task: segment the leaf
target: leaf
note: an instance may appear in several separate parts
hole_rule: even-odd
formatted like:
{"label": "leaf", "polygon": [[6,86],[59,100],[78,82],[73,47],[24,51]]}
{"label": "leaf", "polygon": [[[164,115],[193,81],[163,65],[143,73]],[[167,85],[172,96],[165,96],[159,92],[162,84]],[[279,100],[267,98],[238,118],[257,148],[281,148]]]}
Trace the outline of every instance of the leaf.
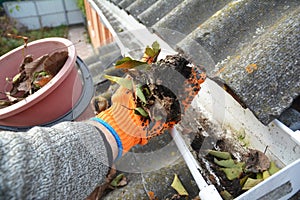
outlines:
{"label": "leaf", "polygon": [[124,63],[132,60],[133,59],[129,57],[126,57],[122,58],[122,59],[117,61],[115,65],[116,66],[120,65]]}
{"label": "leaf", "polygon": [[31,82],[27,81],[22,81],[24,82],[21,82],[17,88],[18,92],[19,91],[29,92],[31,89]]}
{"label": "leaf", "polygon": [[148,46],[147,46],[145,50],[145,54],[149,57],[154,57],[156,55],[155,51]]}
{"label": "leaf", "polygon": [[12,103],[11,101],[4,100],[0,100],[0,109],[3,108],[10,106]]}
{"label": "leaf", "polygon": [[153,42],[152,47],[152,48],[155,53],[159,53],[160,49],[160,46],[158,42],[157,41]]}
{"label": "leaf", "polygon": [[148,117],[149,115],[143,108],[139,107],[138,107],[134,109],[136,112],[144,117]]}
{"label": "leaf", "polygon": [[20,100],[21,99],[23,98],[20,98],[12,96],[9,92],[6,92],[6,96],[10,102],[16,102]]}
{"label": "leaf", "polygon": [[231,168],[224,168],[220,169],[226,174],[226,176],[229,180],[233,180],[240,177],[242,175],[243,171],[244,170],[240,167],[235,167]]}
{"label": "leaf", "polygon": [[149,191],[148,194],[149,200],[158,200],[158,198],[156,197],[154,192],[153,191]]}
{"label": "leaf", "polygon": [[270,166],[270,162],[268,157],[262,152],[257,150],[251,149],[250,150],[246,164],[245,172],[251,172],[255,173],[262,172],[268,170]]}
{"label": "leaf", "polygon": [[220,192],[220,194],[224,200],[232,200],[233,198],[233,196],[226,190],[224,190]]}
{"label": "leaf", "polygon": [[242,188],[242,190],[248,190],[252,188],[258,184],[259,183],[263,181],[263,179],[258,179],[248,178]]}
{"label": "leaf", "polygon": [[260,172],[256,174],[256,179],[263,179],[263,174]]}
{"label": "leaf", "polygon": [[171,185],[171,187],[177,191],[178,193],[178,194],[183,196],[183,195],[187,196],[189,195],[185,189],[177,175],[176,173],[174,176],[174,179]]}
{"label": "leaf", "polygon": [[26,76],[27,76],[30,81],[29,81],[30,83],[32,79],[32,75],[36,72],[43,70],[43,62],[49,57],[48,54],[44,54],[46,55],[43,55],[29,63],[26,63],[24,67]]}
{"label": "leaf", "polygon": [[262,176],[264,180],[270,177],[270,175],[269,170],[268,172],[267,170],[263,172],[262,175]]}
{"label": "leaf", "polygon": [[37,86],[35,87],[40,88],[47,84],[53,77],[52,75],[44,74],[43,75],[43,71],[41,74],[37,76],[33,82],[34,86]]}
{"label": "leaf", "polygon": [[60,52],[55,52],[48,57],[44,62],[44,70],[50,74],[50,75],[55,76],[63,66],[68,58],[68,51],[58,51]]}
{"label": "leaf", "polygon": [[122,69],[130,69],[140,67],[142,66],[142,68],[148,66],[146,62],[139,61],[135,60],[130,60],[125,62],[124,62],[121,64],[120,65],[116,65],[115,68]]}
{"label": "leaf", "polygon": [[215,158],[214,157],[214,162],[218,165],[223,167],[230,168],[235,167],[235,163],[233,159],[222,160],[218,160]]}
{"label": "leaf", "polygon": [[147,104],[147,101],[145,95],[143,94],[142,87],[139,83],[137,86],[136,84],[136,96],[140,98],[139,99],[144,103]]}
{"label": "leaf", "polygon": [[12,83],[17,83],[15,82],[19,81],[20,77],[21,77],[22,73],[19,73],[15,75],[12,80]]}
{"label": "leaf", "polygon": [[120,174],[113,179],[110,184],[111,186],[116,187],[123,186],[127,184],[126,178],[124,174],[120,173],[122,174]]}
{"label": "leaf", "polygon": [[143,58],[142,60],[148,63],[149,64],[154,63],[152,62],[156,62],[158,56],[161,50],[160,47],[159,43],[156,41],[152,44],[152,48],[151,48],[148,46],[146,47]]}
{"label": "leaf", "polygon": [[218,158],[225,159],[226,160],[231,158],[231,157],[230,153],[226,152],[218,151],[214,150],[210,150],[208,153],[213,156],[217,157]]}
{"label": "leaf", "polygon": [[272,175],[279,171],[281,169],[277,167],[274,161],[271,161],[270,164],[270,166],[268,170],[270,174],[271,175]]}
{"label": "leaf", "polygon": [[104,75],[105,78],[113,82],[115,82],[119,84],[121,86],[126,88],[130,90],[132,89],[132,81],[131,79],[118,77],[116,76]]}
{"label": "leaf", "polygon": [[243,186],[248,178],[248,175],[244,176],[244,177],[240,179],[240,185]]}

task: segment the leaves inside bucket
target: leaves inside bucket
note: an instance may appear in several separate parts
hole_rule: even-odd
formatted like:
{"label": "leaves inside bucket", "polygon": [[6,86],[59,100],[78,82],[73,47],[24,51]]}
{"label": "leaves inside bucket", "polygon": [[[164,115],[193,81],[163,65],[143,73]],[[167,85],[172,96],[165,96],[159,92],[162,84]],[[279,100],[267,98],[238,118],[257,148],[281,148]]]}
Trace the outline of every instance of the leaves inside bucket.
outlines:
{"label": "leaves inside bucket", "polygon": [[63,66],[68,58],[68,51],[59,51],[51,54],[52,55],[44,54],[38,58],[34,59],[32,55],[25,56],[19,67],[18,73],[13,77],[6,77],[7,84],[3,89],[9,88],[9,84],[12,89],[1,91],[3,97],[0,101],[0,109],[11,105],[23,99],[37,91],[48,83],[59,71]]}

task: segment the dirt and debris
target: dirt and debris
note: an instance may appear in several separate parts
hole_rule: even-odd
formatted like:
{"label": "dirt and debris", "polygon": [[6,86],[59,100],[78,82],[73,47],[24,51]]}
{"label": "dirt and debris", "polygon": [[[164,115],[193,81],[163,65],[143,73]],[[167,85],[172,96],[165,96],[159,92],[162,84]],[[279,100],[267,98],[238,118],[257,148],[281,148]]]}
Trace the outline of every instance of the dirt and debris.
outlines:
{"label": "dirt and debris", "polygon": [[200,113],[193,115],[196,116],[195,122],[190,118],[188,123],[181,123],[181,129],[190,129],[190,126],[196,126],[197,128],[195,132],[186,135],[190,140],[191,150],[200,164],[202,175],[209,184],[214,184],[221,195],[224,199],[232,199],[240,195],[250,189],[270,176],[280,170],[276,165],[275,162],[270,160],[265,153],[256,149],[252,149],[239,142],[238,138],[234,138],[232,134],[230,135],[227,130],[218,129],[211,121]]}
{"label": "dirt and debris", "polygon": [[154,42],[151,47],[147,46],[145,50],[143,58],[140,60],[134,60],[129,57],[125,57],[115,63],[115,68],[119,69],[123,69],[127,76],[125,77],[118,77],[105,75],[106,78],[132,91],[136,105],[135,113],[142,116],[146,120],[152,122],[164,120],[164,122],[171,122],[174,124],[180,121],[185,105],[191,102],[196,93],[200,90],[199,84],[194,82],[197,79],[201,79],[203,83],[205,78],[205,74],[199,66],[195,66],[179,54],[166,56],[166,58],[156,61],[160,51],[159,43]]}

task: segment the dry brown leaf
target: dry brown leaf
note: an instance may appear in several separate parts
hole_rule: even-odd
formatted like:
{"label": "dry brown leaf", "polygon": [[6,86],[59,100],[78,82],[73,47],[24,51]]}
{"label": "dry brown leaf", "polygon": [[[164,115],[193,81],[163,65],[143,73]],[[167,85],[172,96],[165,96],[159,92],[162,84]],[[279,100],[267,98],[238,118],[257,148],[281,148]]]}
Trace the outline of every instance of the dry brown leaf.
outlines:
{"label": "dry brown leaf", "polygon": [[269,169],[270,165],[270,161],[268,157],[262,152],[258,150],[250,149],[250,150],[246,164],[245,170],[249,172],[251,172],[256,173],[265,171]]}
{"label": "dry brown leaf", "polygon": [[49,56],[50,55],[46,54],[44,55],[43,55],[29,63],[26,63],[24,67],[25,72],[27,77],[32,80],[32,75],[36,72],[42,71],[43,69],[43,63]]}
{"label": "dry brown leaf", "polygon": [[66,51],[58,51],[60,52],[55,52],[52,54],[45,60],[44,65],[44,70],[50,74],[51,75],[55,76],[61,68],[62,68],[66,61],[68,57],[68,52]]}

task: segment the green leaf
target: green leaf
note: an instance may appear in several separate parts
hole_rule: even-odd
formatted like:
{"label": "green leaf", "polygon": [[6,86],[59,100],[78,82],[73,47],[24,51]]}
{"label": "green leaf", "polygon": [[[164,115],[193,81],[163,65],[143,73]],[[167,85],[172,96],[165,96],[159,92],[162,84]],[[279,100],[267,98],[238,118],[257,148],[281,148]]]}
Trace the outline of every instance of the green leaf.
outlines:
{"label": "green leaf", "polygon": [[120,174],[114,178],[110,184],[111,184],[111,186],[115,187],[119,186],[119,182],[121,181],[124,176],[124,174],[120,173],[122,174]]}
{"label": "green leaf", "polygon": [[122,58],[122,59],[117,61],[115,65],[116,66],[120,65],[124,63],[132,60],[130,57],[126,57]]}
{"label": "green leaf", "polygon": [[230,153],[226,152],[212,150],[211,149],[208,153],[213,156],[217,157],[218,158],[225,159],[226,160],[231,158],[231,157]]}
{"label": "green leaf", "polygon": [[263,174],[260,172],[256,174],[256,179],[263,179]]}
{"label": "green leaf", "polygon": [[240,185],[243,186],[248,178],[248,175],[244,176],[244,177],[240,179]]}
{"label": "green leaf", "polygon": [[115,82],[117,83],[121,86],[126,88],[130,90],[132,89],[132,81],[130,79],[126,78],[116,77],[117,76],[104,75],[105,78],[113,82]]}
{"label": "green leaf", "polygon": [[235,167],[235,163],[233,159],[223,160],[219,160],[215,158],[214,157],[214,162],[218,165],[223,167],[230,168]]}
{"label": "green leaf", "polygon": [[136,94],[143,103],[147,104],[147,101],[145,95],[143,94],[142,87],[139,83],[137,86],[136,84]]}
{"label": "green leaf", "polygon": [[248,178],[245,183],[242,189],[243,190],[248,190],[255,186],[259,183],[263,181],[263,179],[256,179]]}
{"label": "green leaf", "polygon": [[130,69],[135,68],[139,66],[144,66],[144,65],[148,66],[149,65],[145,62],[140,61],[136,60],[130,60],[126,61],[122,63],[115,66],[115,68],[122,69]]}
{"label": "green leaf", "polygon": [[271,175],[272,175],[279,171],[281,169],[277,167],[274,161],[271,161],[270,164],[270,166],[268,170],[270,174]]}
{"label": "green leaf", "polygon": [[158,42],[157,41],[152,44],[152,48],[148,46],[146,48],[144,54],[144,59],[147,60],[147,63],[151,63],[156,62],[156,60],[159,54],[161,49],[160,50],[160,46]]}
{"label": "green leaf", "polygon": [[220,192],[220,194],[224,200],[232,200],[233,198],[233,196],[226,190],[224,190]]}
{"label": "green leaf", "polygon": [[5,100],[0,100],[0,109],[6,107],[10,106],[12,103],[12,102]]}
{"label": "green leaf", "polygon": [[268,170],[267,170],[263,172],[262,175],[264,180],[270,177],[271,176]]}
{"label": "green leaf", "polygon": [[189,195],[187,191],[185,189],[177,175],[176,173],[174,176],[174,179],[171,185],[171,187],[175,189],[178,193],[178,194],[183,196],[183,195],[187,196]]}
{"label": "green leaf", "polygon": [[155,51],[148,46],[147,46],[145,50],[145,54],[151,57],[155,57],[156,54]]}
{"label": "green leaf", "polygon": [[153,50],[156,54],[159,53],[160,49],[160,46],[158,42],[156,41],[152,44],[152,48]]}
{"label": "green leaf", "polygon": [[134,109],[136,112],[144,117],[148,117],[148,113],[142,108],[140,107],[138,107]]}
{"label": "green leaf", "polygon": [[233,180],[240,177],[243,172],[243,169],[240,167],[235,167],[233,168],[224,168],[220,169],[225,172],[224,173],[226,174],[226,176],[229,180]]}
{"label": "green leaf", "polygon": [[12,81],[14,83],[16,83],[18,81],[21,76],[21,73],[16,74],[13,78]]}

